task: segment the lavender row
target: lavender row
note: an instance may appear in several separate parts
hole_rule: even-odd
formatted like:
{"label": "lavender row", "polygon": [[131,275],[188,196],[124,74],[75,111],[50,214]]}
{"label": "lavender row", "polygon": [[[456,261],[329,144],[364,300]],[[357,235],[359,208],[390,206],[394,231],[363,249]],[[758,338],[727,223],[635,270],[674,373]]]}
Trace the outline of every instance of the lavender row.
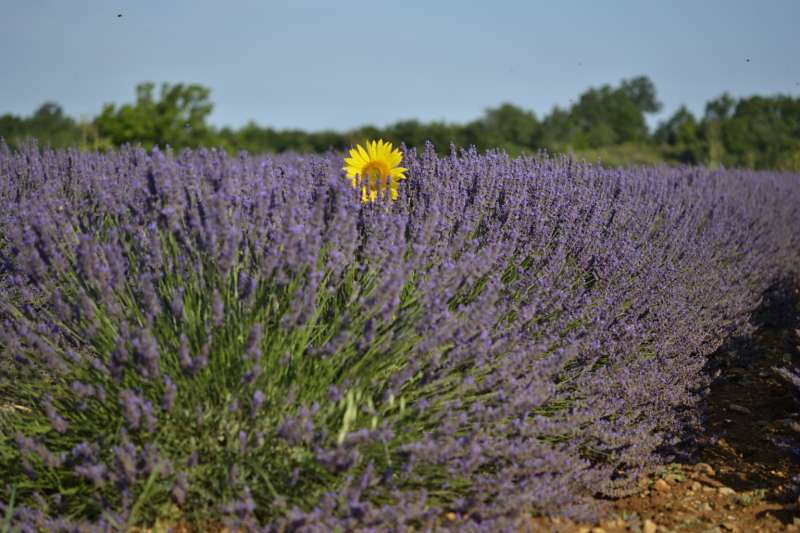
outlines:
{"label": "lavender row", "polygon": [[13,522],[24,528],[94,527],[103,531],[167,519],[278,530],[431,527],[437,524],[489,530],[512,526],[531,512],[586,518],[601,512],[594,496],[624,494],[690,435],[698,422],[695,407],[707,384],[701,367],[727,337],[749,333],[749,316],[775,278],[800,271],[800,179],[797,175],[679,168],[605,169],[556,157],[510,159],[501,153],[404,154],[408,174],[396,202],[364,204],[343,177],[340,157],[229,157],[218,152],[148,153],[134,148],[104,155],[28,149],[0,152],[0,354],[15,377],[0,386],[0,502],[15,501]]}

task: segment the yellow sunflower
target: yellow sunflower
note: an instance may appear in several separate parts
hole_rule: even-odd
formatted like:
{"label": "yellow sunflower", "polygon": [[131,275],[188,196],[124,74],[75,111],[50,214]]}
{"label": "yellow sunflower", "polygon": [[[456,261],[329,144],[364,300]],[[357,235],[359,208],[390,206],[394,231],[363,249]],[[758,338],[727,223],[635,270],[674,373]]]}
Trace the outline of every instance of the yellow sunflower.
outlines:
{"label": "yellow sunflower", "polygon": [[382,140],[366,142],[366,149],[360,145],[349,151],[350,157],[344,160],[345,166],[343,167],[354,188],[361,187],[362,199],[363,203],[375,201],[379,198],[384,199],[387,195],[393,200],[397,199],[399,182],[406,178],[405,173],[408,169],[398,166],[402,160],[402,155],[399,149],[394,148],[392,144]]}

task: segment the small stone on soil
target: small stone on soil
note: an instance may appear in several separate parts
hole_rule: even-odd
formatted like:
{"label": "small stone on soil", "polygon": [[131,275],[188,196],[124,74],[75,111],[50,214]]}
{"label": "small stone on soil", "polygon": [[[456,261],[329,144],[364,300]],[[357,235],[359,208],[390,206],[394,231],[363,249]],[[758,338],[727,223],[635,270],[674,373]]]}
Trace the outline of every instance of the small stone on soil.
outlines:
{"label": "small stone on soil", "polygon": [[718,489],[718,493],[723,496],[731,496],[736,494],[735,490],[729,487],[721,487]]}
{"label": "small stone on soil", "polygon": [[752,411],[749,409],[743,406],[741,406],[737,404],[731,403],[728,407],[733,411],[738,412],[742,414],[748,415],[752,415]]}
{"label": "small stone on soil", "polygon": [[644,521],[642,528],[642,532],[645,533],[656,533],[657,529],[657,524],[651,520],[649,519],[648,519]]}
{"label": "small stone on soil", "polygon": [[670,492],[671,488],[669,484],[664,480],[662,479],[658,479],[654,484],[653,486],[656,491],[664,493],[669,492]]}
{"label": "small stone on soil", "polygon": [[695,466],[695,470],[699,472],[701,472],[709,476],[713,476],[715,475],[715,471],[714,470],[709,464],[705,463],[697,463]]}

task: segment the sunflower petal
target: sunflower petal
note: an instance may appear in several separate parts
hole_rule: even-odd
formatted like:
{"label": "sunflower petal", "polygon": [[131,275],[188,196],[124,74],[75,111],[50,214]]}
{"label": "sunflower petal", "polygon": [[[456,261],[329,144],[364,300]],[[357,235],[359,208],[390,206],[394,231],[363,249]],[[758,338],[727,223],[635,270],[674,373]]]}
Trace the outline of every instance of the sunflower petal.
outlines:
{"label": "sunflower petal", "polygon": [[344,166],[342,168],[353,187],[361,189],[361,199],[363,203],[371,202],[388,197],[395,201],[398,196],[398,185],[401,180],[406,179],[405,173],[408,169],[398,166],[402,161],[402,152],[394,147],[392,143],[383,139],[368,140],[363,144],[358,144],[348,151],[349,157],[343,159]]}

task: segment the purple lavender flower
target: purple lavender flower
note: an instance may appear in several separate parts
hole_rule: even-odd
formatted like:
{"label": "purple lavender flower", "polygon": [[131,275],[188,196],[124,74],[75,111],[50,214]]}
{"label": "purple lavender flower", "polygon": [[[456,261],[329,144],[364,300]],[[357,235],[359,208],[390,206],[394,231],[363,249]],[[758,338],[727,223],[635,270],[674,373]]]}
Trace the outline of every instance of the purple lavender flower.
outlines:
{"label": "purple lavender flower", "polygon": [[264,394],[261,390],[257,390],[253,393],[252,400],[252,411],[255,413],[260,409],[264,402],[265,398]]}
{"label": "purple lavender flower", "polygon": [[57,412],[52,403],[52,397],[46,393],[43,403],[46,415],[53,429],[57,432],[62,434],[66,433],[69,426],[68,422]]}
{"label": "purple lavender flower", "polygon": [[[464,529],[511,530],[526,511],[593,519],[597,510],[592,495],[623,495],[697,424],[707,360],[726,339],[751,333],[750,318],[768,287],[782,276],[800,276],[800,178],[791,174],[684,168],[607,169],[559,157],[510,158],[499,152],[455,151],[441,158],[431,149],[403,153],[408,177],[394,202],[364,204],[342,174],[339,156],[230,157],[216,150],[174,153],[127,148],[106,155],[27,148],[15,153],[0,146],[0,356],[20,377],[12,386],[19,432],[0,466],[0,501],[8,501],[7,484],[28,487],[32,478],[40,495],[57,492],[54,478],[77,488],[61,498],[82,526],[112,529],[159,511],[148,507],[171,496],[178,505],[223,510],[239,529],[436,529],[444,510],[464,518]],[[38,508],[34,489],[20,488],[21,515],[38,530],[61,525],[57,507]]]}
{"label": "purple lavender flower", "polygon": [[173,381],[166,375],[163,380],[164,382],[164,393],[161,400],[161,408],[167,412],[171,411],[175,403],[176,398],[177,394],[177,387]]}

